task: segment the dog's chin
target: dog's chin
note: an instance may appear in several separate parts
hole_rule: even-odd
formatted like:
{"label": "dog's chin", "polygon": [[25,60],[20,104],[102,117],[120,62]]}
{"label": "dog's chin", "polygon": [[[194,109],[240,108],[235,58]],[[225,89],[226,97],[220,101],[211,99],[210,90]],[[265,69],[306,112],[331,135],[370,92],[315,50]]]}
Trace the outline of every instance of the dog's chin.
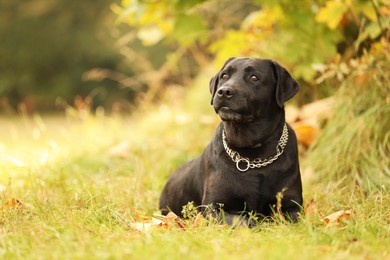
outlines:
{"label": "dog's chin", "polygon": [[244,123],[248,123],[252,121],[253,121],[253,117],[249,115],[241,114],[243,113],[236,112],[231,109],[227,107],[222,107],[217,110],[217,113],[220,117],[222,121],[230,121]]}

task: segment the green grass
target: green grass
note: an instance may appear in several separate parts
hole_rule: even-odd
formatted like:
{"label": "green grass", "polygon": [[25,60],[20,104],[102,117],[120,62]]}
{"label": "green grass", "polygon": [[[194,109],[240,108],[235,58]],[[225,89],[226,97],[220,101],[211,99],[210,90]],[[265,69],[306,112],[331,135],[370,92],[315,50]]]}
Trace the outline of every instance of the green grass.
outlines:
{"label": "green grass", "polygon": [[364,189],[383,188],[389,190],[390,184],[390,162],[389,158],[390,150],[390,77],[388,72],[390,68],[390,56],[385,61],[377,61],[366,70],[364,74],[356,72],[348,77],[341,85],[335,96],[337,101],[334,109],[334,113],[327,123],[316,142],[311,148],[307,161],[317,173],[319,181],[341,181],[345,186],[352,182]]}
{"label": "green grass", "polygon": [[[390,197],[387,189],[360,190],[360,188],[331,181],[311,181],[303,169],[304,200],[309,203],[307,214],[299,224],[291,224],[280,221],[265,223],[254,229],[238,228],[234,229],[209,223],[199,227],[188,224],[188,229],[156,227],[149,232],[139,232],[131,225],[156,214],[159,194],[167,178],[176,167],[199,154],[211,138],[219,120],[208,106],[208,92],[195,89],[189,94],[196,93],[195,98],[184,102],[189,108],[183,105],[157,106],[152,109],[142,109],[131,117],[83,115],[83,119],[77,118],[78,112],[68,117],[0,118],[0,186],[2,184],[0,218],[0,258],[7,259],[232,259],[390,259]],[[351,217],[332,225],[326,225],[321,218],[342,209],[352,210]],[[31,206],[14,207],[7,204],[13,198]],[[208,83],[202,81],[195,84],[204,87]],[[111,151],[116,146],[116,152]]]}

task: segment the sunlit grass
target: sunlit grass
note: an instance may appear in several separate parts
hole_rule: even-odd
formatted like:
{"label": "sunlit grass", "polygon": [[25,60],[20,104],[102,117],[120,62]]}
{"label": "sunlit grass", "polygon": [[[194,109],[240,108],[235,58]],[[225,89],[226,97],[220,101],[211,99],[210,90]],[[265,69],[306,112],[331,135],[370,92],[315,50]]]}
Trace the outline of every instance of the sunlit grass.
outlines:
{"label": "sunlit grass", "polygon": [[357,185],[369,192],[373,189],[383,189],[389,193],[390,181],[390,107],[389,103],[390,79],[388,72],[390,65],[388,56],[384,62],[366,71],[363,76],[357,73],[350,76],[342,83],[340,88],[335,95],[337,100],[333,115],[319,136],[309,153],[308,164],[314,167],[317,174],[317,179],[329,181],[338,181],[344,185]]}
{"label": "sunlit grass", "polygon": [[[151,217],[158,212],[157,204],[160,192],[166,180],[175,168],[198,155],[211,138],[219,120],[214,114],[210,106],[206,80],[201,79],[189,93],[182,103],[142,107],[130,117],[112,116],[70,113],[51,117],[37,116],[30,118],[1,118],[0,163],[1,206],[0,213],[0,257],[7,259],[180,259],[252,259],[256,258],[275,259],[386,259],[390,257],[389,243],[390,235],[390,198],[387,190],[378,190],[368,193],[360,189],[342,185],[336,181],[311,182],[303,174],[304,198],[307,203],[307,215],[299,224],[290,224],[280,221],[265,223],[254,229],[238,228],[234,229],[212,224],[199,227],[190,226],[184,231],[178,228],[155,227],[149,232],[141,232],[133,228],[131,224]],[[325,216],[339,210],[351,210],[351,217],[327,226],[322,220]],[[13,198],[23,203],[18,207],[10,204]]]}

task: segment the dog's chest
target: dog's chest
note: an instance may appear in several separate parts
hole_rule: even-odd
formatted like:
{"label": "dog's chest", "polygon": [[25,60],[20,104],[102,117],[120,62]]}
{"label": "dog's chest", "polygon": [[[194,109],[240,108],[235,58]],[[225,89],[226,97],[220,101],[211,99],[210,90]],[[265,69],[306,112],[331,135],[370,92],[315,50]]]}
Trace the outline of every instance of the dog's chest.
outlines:
{"label": "dog's chest", "polygon": [[218,180],[219,186],[217,189],[218,193],[222,193],[224,195],[219,198],[224,205],[226,209],[235,210],[239,211],[245,208],[251,210],[256,210],[259,204],[262,199],[263,189],[264,191],[263,183],[263,179],[261,175],[251,174],[245,174],[229,173],[225,172],[224,180]]}
{"label": "dog's chest", "polygon": [[263,180],[262,176],[253,174],[242,174],[234,173],[230,175],[234,180],[230,182],[232,184],[230,188],[231,188],[234,194],[240,197],[245,197],[258,195],[262,187]]}

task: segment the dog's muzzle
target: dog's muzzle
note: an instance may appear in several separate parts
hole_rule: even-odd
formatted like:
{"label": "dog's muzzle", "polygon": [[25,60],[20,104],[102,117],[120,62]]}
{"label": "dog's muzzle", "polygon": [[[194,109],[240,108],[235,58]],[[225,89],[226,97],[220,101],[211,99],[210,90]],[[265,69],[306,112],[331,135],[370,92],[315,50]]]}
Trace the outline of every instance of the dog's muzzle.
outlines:
{"label": "dog's muzzle", "polygon": [[217,91],[217,97],[222,100],[226,100],[232,98],[234,96],[234,92],[233,88],[232,88],[228,86],[221,86]]}

